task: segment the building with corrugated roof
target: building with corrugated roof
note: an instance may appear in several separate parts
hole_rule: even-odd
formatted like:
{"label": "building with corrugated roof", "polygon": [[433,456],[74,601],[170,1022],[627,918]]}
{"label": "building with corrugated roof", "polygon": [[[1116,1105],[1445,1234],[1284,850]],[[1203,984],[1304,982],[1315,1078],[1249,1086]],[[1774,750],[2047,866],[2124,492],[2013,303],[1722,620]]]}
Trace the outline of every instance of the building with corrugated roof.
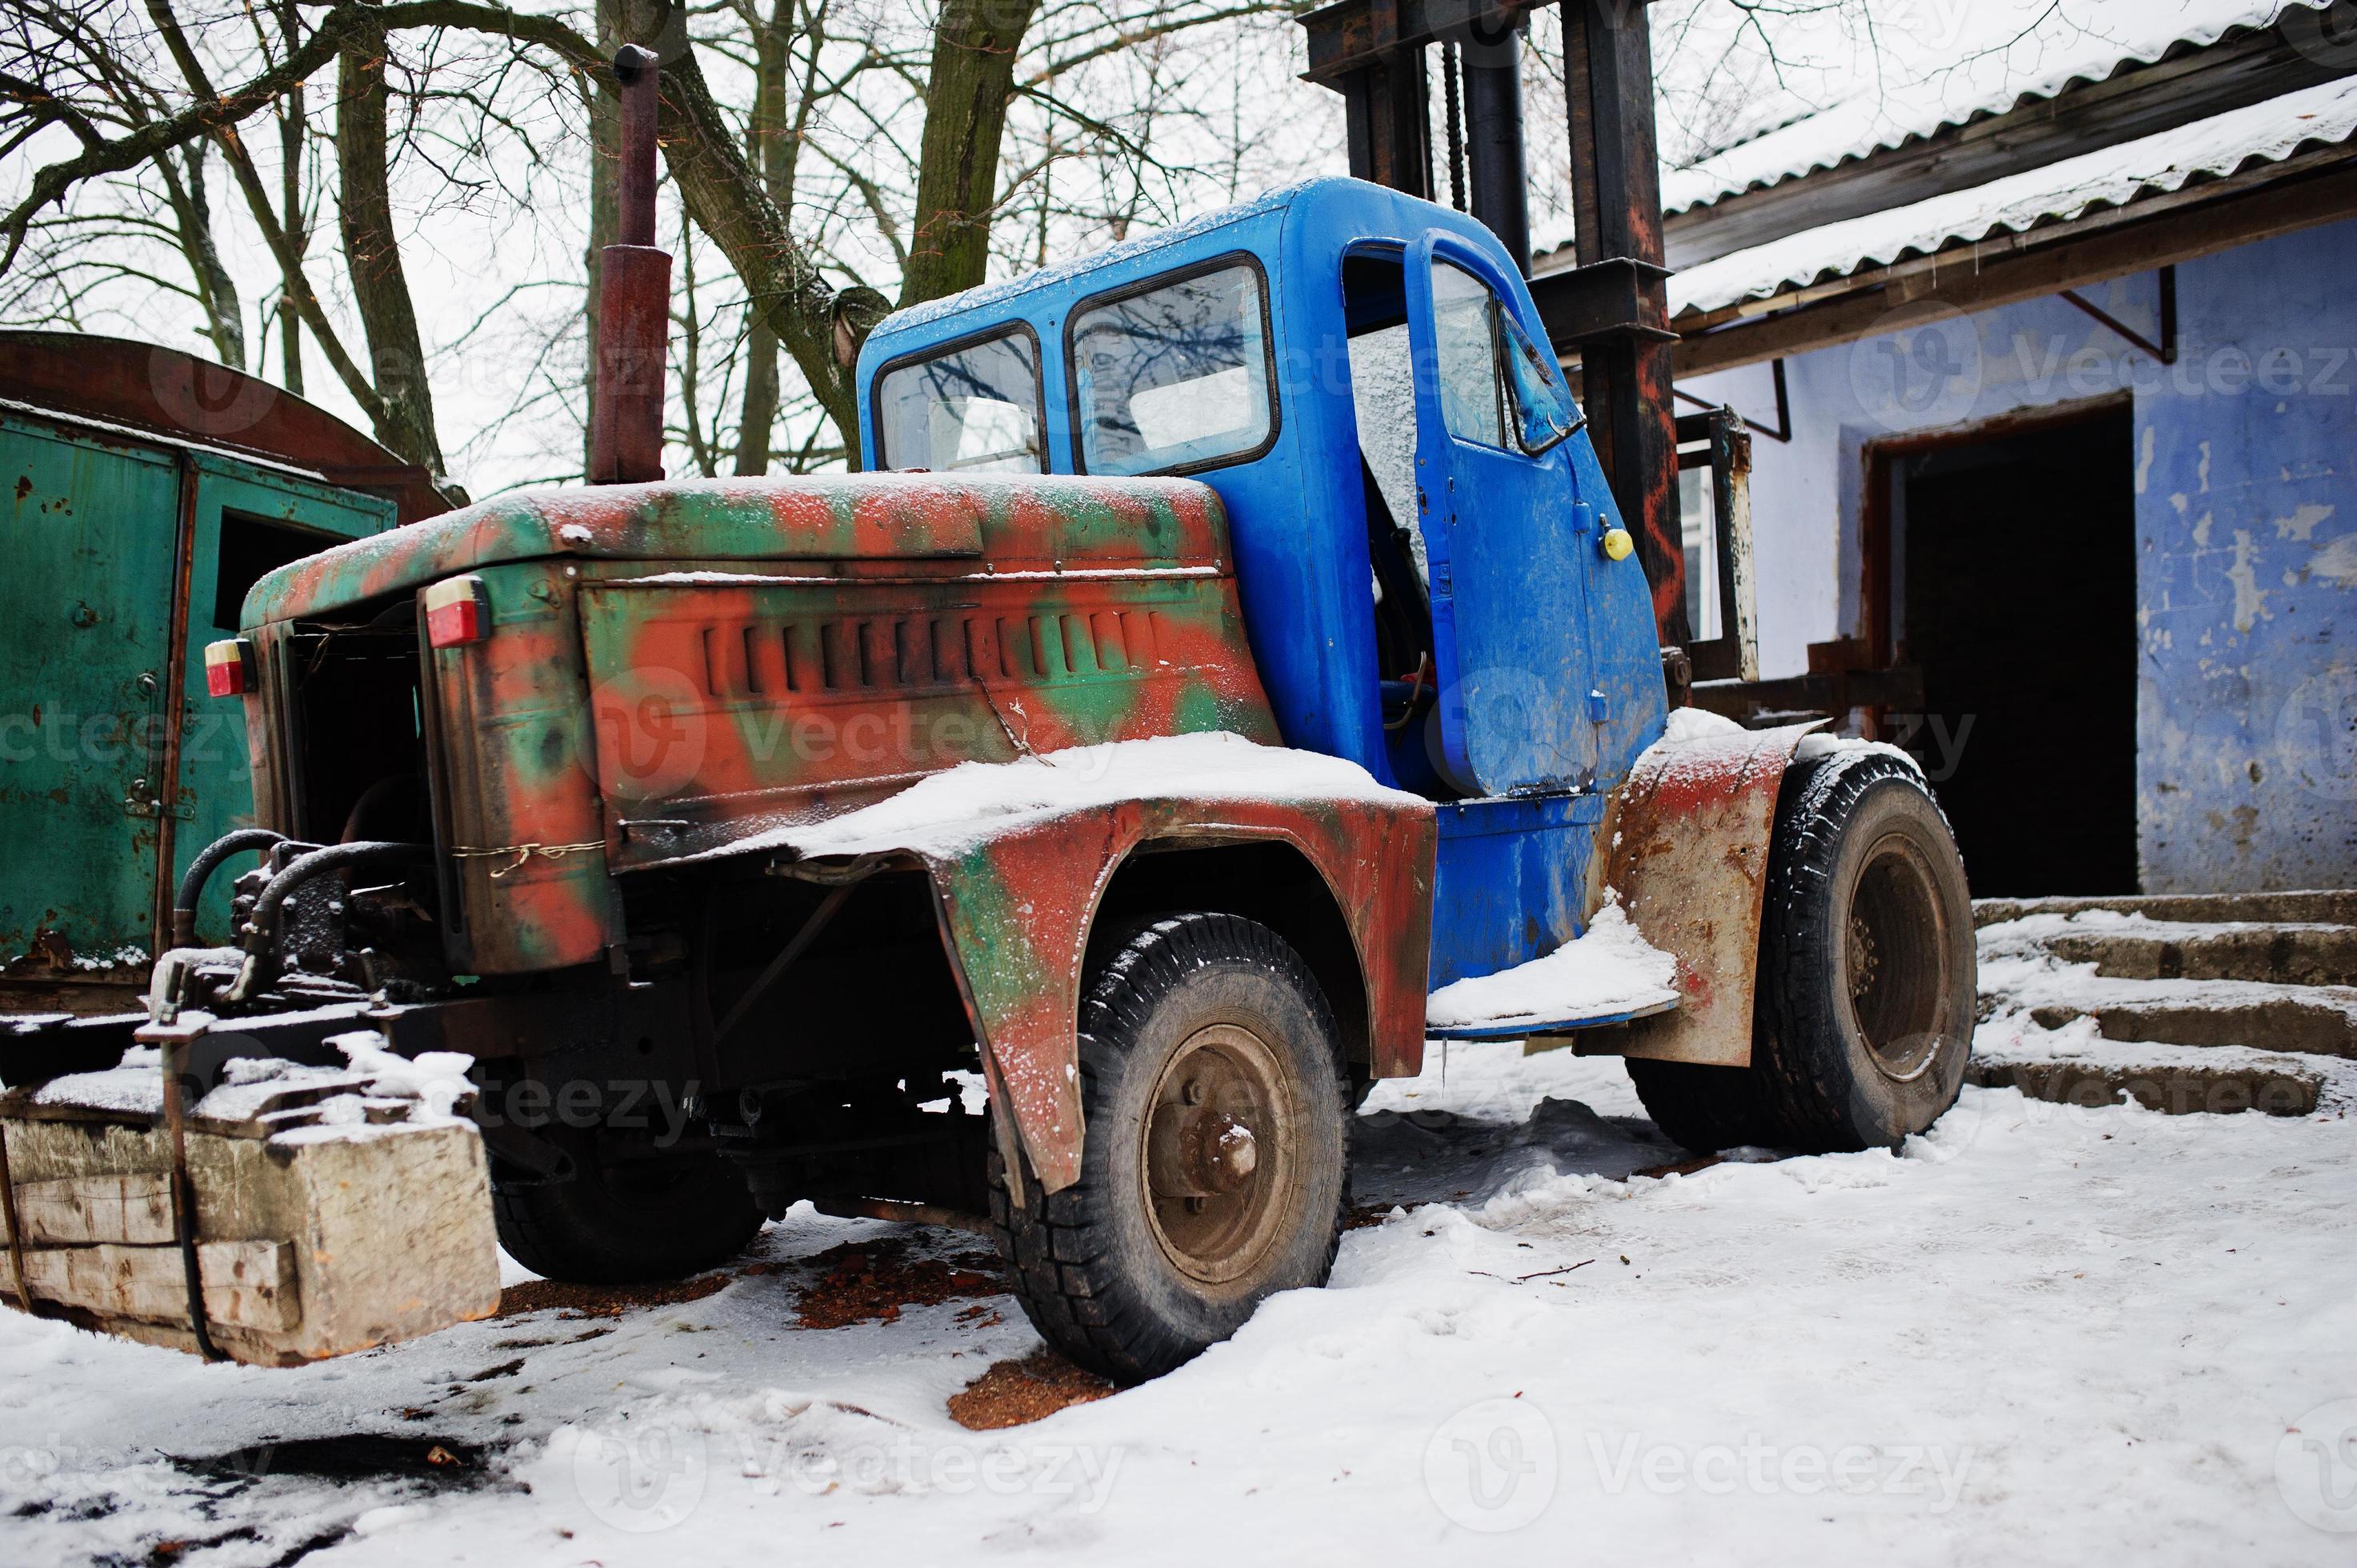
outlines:
{"label": "building with corrugated roof", "polygon": [[[2026,0],[1980,0],[1897,30],[1864,65],[1796,113],[1768,84],[1735,137],[1663,175],[1680,397],[1738,410],[1752,430],[1751,559],[1762,680],[1699,690],[1698,699],[1739,713],[1844,707],[1851,725],[1907,745],[1932,773],[1981,894],[2233,891],[2357,886],[2357,4],[2293,0],[2174,0],[2062,8]],[[1665,119],[1682,70],[1673,50],[1662,69]],[[1570,264],[1568,250],[1541,251],[1534,271]],[[1708,596],[1715,574],[1692,573],[1689,596]]]}

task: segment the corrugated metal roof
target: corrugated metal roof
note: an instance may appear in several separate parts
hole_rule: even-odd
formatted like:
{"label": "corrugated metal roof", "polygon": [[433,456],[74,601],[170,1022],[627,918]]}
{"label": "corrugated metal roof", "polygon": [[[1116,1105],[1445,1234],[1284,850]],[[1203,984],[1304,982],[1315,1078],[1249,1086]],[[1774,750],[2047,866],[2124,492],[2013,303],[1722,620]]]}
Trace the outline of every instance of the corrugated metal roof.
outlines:
{"label": "corrugated metal roof", "polygon": [[[1753,114],[1776,114],[1784,124],[1764,123],[1760,133],[1681,168],[1663,169],[1663,209],[1675,212],[1829,168],[2052,98],[2071,89],[2276,23],[2285,11],[2314,13],[2330,0],[1909,0],[1849,44],[1847,58],[1826,61],[1808,42],[1809,12],[1758,23],[1778,44],[1779,59],[1756,67],[1772,79]],[[1686,64],[1675,58],[1659,72],[1664,114],[1677,113],[1681,77],[1729,70],[1724,55]],[[1656,17],[1656,39],[1687,24],[1678,17]],[[1688,0],[1689,7],[1708,7],[1718,0]],[[1810,97],[1821,102],[1796,113],[1795,106]],[[1872,24],[1876,0],[1868,0],[1864,17]]]}
{"label": "corrugated metal roof", "polygon": [[[1652,15],[1664,212],[1694,211],[1739,193],[1774,187],[2052,99],[2077,88],[2269,27],[2294,12],[2293,26],[2317,28],[2319,49],[2348,45],[2323,33],[2317,17],[2332,0],[1897,0],[1773,14],[1727,6],[1723,0],[1663,0]],[[1572,239],[1567,213],[1535,226],[1533,249],[1543,258]]]}
{"label": "corrugated metal roof", "polygon": [[2350,77],[2089,154],[2035,167],[1975,188],[1813,229],[1708,262],[1674,274],[1668,285],[1673,316],[1705,313],[1944,250],[2074,220],[2089,212],[2297,156],[2305,151],[2357,143],[2357,79]]}

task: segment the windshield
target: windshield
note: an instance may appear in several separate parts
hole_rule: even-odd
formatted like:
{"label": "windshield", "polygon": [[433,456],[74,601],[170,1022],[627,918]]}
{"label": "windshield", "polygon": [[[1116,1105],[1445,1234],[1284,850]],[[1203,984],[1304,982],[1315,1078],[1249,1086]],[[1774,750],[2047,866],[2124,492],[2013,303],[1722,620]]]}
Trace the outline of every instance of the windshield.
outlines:
{"label": "windshield", "polygon": [[1237,264],[1143,292],[1081,313],[1073,328],[1073,381],[1081,419],[1080,439],[1085,470],[1092,474],[1132,475],[1203,464],[1259,450],[1272,431],[1269,361],[1260,282],[1255,270]]}
{"label": "windshield", "polygon": [[876,414],[879,461],[885,469],[1039,474],[1043,468],[1037,349],[1028,334],[1012,333],[887,371],[877,381]]}

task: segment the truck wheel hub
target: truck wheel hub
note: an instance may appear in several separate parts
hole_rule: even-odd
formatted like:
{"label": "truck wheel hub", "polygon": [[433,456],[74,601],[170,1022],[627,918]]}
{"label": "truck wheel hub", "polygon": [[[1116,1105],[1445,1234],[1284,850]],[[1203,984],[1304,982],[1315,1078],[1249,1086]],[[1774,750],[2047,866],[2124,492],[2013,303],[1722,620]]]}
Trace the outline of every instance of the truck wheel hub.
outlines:
{"label": "truck wheel hub", "polygon": [[1293,1175],[1283,1133],[1295,1111],[1276,1055],[1255,1033],[1236,1025],[1220,1024],[1197,1032],[1174,1052],[1156,1087],[1147,1120],[1142,1175],[1156,1238],[1173,1265],[1202,1282],[1217,1284],[1249,1273],[1275,1235]]}
{"label": "truck wheel hub", "polygon": [[1175,1105],[1157,1112],[1150,1151],[1152,1188],[1157,1197],[1204,1197],[1234,1193],[1249,1180],[1259,1165],[1257,1137],[1248,1124],[1225,1110],[1198,1110]]}
{"label": "truck wheel hub", "polygon": [[1862,859],[1852,895],[1846,945],[1848,998],[1852,1015],[1878,1069],[1893,1080],[1907,1081],[1925,1071],[1937,1054],[1946,986],[1946,929],[1932,874],[1918,848],[1894,834],[1871,847]]}

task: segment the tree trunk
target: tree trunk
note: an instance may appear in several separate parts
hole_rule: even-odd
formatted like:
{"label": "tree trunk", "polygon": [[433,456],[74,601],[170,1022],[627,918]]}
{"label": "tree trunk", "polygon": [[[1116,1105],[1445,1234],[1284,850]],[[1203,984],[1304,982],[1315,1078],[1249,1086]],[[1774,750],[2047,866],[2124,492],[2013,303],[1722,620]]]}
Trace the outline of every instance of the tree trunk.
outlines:
{"label": "tree trunk", "polygon": [[745,284],[750,302],[802,371],[815,397],[839,429],[855,439],[858,423],[847,369],[834,357],[834,291],[790,230],[785,216],[771,200],[714,100],[693,50],[683,50],[664,63],[660,134],[667,168],[692,219],[717,243]]}
{"label": "tree trunk", "polygon": [[686,445],[698,474],[706,478],[716,477],[716,466],[711,443],[705,437],[700,414],[701,325],[695,296],[695,253],[693,232],[683,214],[681,222],[680,252],[682,291],[680,302],[682,367],[678,381]]}
{"label": "tree trunk", "polygon": [[[373,382],[344,349],[306,275],[302,259],[284,226],[237,128],[240,115],[215,92],[200,60],[176,16],[170,0],[146,0],[146,8],[191,93],[215,118],[192,134],[210,135],[221,148],[258,228],[280,268],[284,295],[292,299],[339,380],[376,428],[380,440],[398,451],[403,449],[387,434],[399,432],[388,423],[384,402]],[[300,83],[303,75],[294,74],[273,92],[283,92]],[[241,100],[265,101],[249,87],[240,93]],[[282,64],[290,73],[297,69],[292,59]]]}
{"label": "tree trunk", "polygon": [[355,303],[366,332],[376,390],[382,405],[379,438],[404,456],[424,465],[447,495],[446,465],[438,441],[423,346],[399,249],[389,197],[387,165],[387,96],[384,44],[381,38],[364,41],[340,57],[336,125],[341,233]]}
{"label": "tree trunk", "polygon": [[[298,257],[307,251],[310,232],[302,204],[302,171],[306,107],[304,86],[298,83],[291,89],[278,109],[281,152],[282,222]],[[291,300],[282,298],[278,312],[282,338],[282,384],[297,397],[304,395],[301,326],[298,311]],[[276,7],[286,50],[290,56],[301,42],[301,27],[296,6],[289,0]]]}
{"label": "tree trunk", "polygon": [[1017,56],[1036,10],[1036,0],[944,0],[936,30],[920,159],[916,217],[900,299],[902,307],[976,285],[984,280],[987,265],[989,229],[997,196],[998,165]]}
{"label": "tree trunk", "polygon": [[[180,248],[188,262],[207,322],[207,333],[222,365],[243,371],[245,358],[241,300],[234,281],[221,258],[210,227],[210,201],[205,188],[204,143],[197,142],[159,155],[155,162],[164,176]],[[185,158],[185,173],[174,165],[175,156]]]}
{"label": "tree trunk", "polygon": [[[768,23],[756,29],[756,95],[748,130],[748,156],[759,170],[772,200],[790,216],[791,199],[786,118],[786,82],[791,56],[790,0],[775,0]],[[778,337],[766,320],[757,315],[748,327],[746,379],[738,425],[735,471],[739,477],[767,474],[771,458],[770,444],[780,399]]]}

